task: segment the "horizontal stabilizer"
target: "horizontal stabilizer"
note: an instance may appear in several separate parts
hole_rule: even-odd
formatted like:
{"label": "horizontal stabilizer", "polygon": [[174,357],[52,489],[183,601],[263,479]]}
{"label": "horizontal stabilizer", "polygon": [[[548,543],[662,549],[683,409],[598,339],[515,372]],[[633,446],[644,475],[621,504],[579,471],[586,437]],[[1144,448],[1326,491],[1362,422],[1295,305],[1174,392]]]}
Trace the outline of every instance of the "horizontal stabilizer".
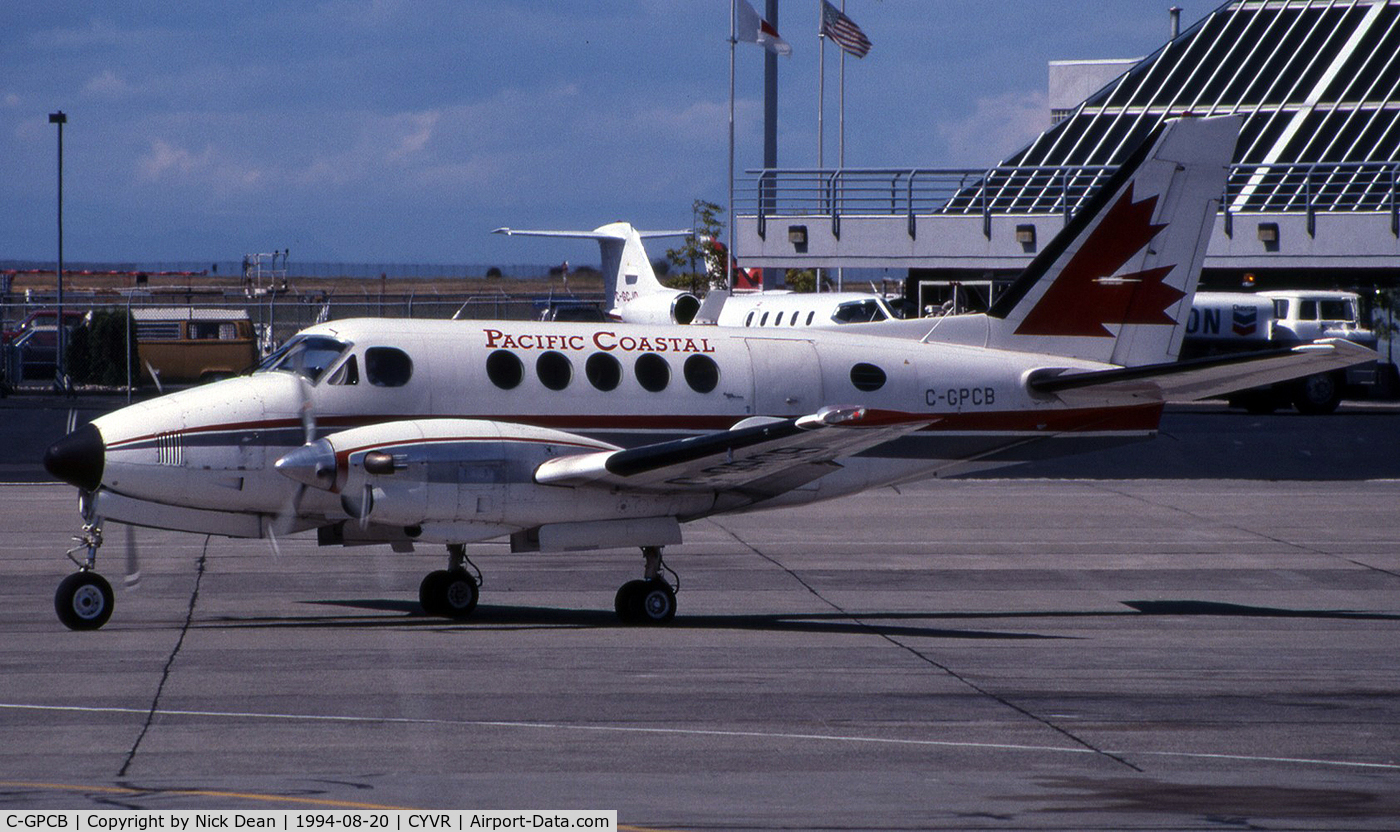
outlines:
{"label": "horizontal stabilizer", "polygon": [[1039,370],[1032,373],[1027,385],[1033,392],[1057,396],[1068,403],[1126,400],[1155,401],[1201,399],[1343,368],[1377,359],[1374,351],[1354,342],[1340,339],[1328,339],[1290,348],[1135,367],[1083,372],[1056,370]]}
{"label": "horizontal stabilizer", "polygon": [[[521,236],[567,238],[597,240],[627,240],[629,228],[618,228],[616,223],[588,231],[552,230],[536,230],[514,229],[507,227],[497,228],[491,233],[502,234],[508,236]],[[687,236],[693,233],[689,230],[670,230],[668,231],[635,231],[636,236],[644,239]]]}

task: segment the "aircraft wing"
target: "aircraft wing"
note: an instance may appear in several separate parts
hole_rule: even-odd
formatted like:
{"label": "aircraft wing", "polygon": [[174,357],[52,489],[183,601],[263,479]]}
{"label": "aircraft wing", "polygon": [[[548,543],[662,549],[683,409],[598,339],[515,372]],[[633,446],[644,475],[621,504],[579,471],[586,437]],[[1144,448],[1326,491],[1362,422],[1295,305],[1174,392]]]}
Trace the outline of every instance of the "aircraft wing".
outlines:
{"label": "aircraft wing", "polygon": [[1129,399],[1157,401],[1206,398],[1347,367],[1377,359],[1377,354],[1367,347],[1342,339],[1327,339],[1288,348],[1128,368],[1083,372],[1037,371],[1027,383],[1033,392],[1055,395],[1070,403],[1080,400]]}
{"label": "aircraft wing", "polygon": [[647,491],[739,491],[756,499],[777,494],[818,478],[840,466],[835,461],[928,425],[937,417],[886,416],[862,407],[829,407],[799,418],[748,419],[729,430],[633,448],[560,457],[544,462],[534,472],[537,483],[570,486],[597,484]]}

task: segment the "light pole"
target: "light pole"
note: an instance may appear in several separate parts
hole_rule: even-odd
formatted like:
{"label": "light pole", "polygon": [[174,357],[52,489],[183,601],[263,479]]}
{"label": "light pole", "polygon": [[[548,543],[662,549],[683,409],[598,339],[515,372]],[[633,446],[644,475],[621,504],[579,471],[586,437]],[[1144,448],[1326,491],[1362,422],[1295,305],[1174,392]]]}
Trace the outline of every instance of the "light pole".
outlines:
{"label": "light pole", "polygon": [[66,333],[64,314],[63,274],[64,267],[63,252],[63,129],[68,117],[61,111],[49,114],[49,123],[58,125],[57,164],[58,179],[57,202],[57,348],[55,387],[62,392],[68,392],[67,378],[65,373]]}

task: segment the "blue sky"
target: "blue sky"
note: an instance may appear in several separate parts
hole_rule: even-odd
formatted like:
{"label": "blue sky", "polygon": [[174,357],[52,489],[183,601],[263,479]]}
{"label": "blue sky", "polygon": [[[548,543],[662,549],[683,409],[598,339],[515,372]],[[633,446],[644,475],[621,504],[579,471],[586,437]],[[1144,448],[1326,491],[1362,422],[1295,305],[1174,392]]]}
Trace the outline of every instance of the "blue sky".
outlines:
{"label": "blue sky", "polygon": [[[17,0],[0,8],[0,260],[53,257],[56,130],[47,113],[65,110],[65,254],[71,260],[234,260],[246,252],[291,248],[293,261],[507,263],[588,260],[575,243],[492,236],[494,227],[589,228],[622,218],[644,228],[686,227],[693,198],[725,202],[729,68],[727,0],[360,0],[213,2]],[[847,0],[847,11],[875,44],[868,58],[847,60],[846,162],[850,166],[980,166],[994,163],[1048,126],[1047,61],[1148,55],[1167,38],[1169,0]],[[779,164],[806,167],[816,163],[817,0],[782,0],[778,29],[794,50],[780,65]],[[762,49],[741,43],[737,63],[737,169],[761,165]],[[836,50],[828,45],[827,162],[835,161]],[[1204,2],[1183,12],[1184,28],[1215,7]]]}

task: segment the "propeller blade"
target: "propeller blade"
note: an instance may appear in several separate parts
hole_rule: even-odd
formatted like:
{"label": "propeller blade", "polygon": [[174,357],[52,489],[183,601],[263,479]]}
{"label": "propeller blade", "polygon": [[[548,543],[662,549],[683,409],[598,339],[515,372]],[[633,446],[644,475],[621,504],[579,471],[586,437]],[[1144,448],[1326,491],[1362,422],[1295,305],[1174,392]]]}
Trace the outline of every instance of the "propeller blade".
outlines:
{"label": "propeller blade", "polygon": [[127,588],[134,589],[139,586],[141,579],[141,573],[139,563],[139,553],[133,525],[126,524],[124,527],[125,531],[126,559],[126,573],[124,581]]}

